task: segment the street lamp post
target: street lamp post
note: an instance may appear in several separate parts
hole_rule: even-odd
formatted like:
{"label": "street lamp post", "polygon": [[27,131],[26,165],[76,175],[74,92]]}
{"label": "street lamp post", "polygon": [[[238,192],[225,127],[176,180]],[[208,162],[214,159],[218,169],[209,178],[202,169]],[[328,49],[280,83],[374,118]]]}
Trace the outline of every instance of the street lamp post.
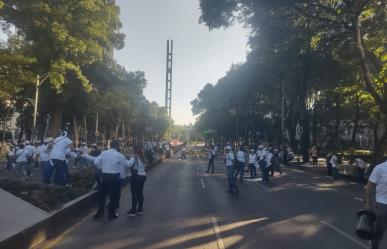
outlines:
{"label": "street lamp post", "polygon": [[36,135],[36,131],[37,113],[38,109],[39,91],[39,87],[48,79],[49,75],[47,74],[45,74],[41,79],[40,75],[37,75],[37,79],[35,89],[35,96],[34,111],[33,122],[33,126],[34,138]]}

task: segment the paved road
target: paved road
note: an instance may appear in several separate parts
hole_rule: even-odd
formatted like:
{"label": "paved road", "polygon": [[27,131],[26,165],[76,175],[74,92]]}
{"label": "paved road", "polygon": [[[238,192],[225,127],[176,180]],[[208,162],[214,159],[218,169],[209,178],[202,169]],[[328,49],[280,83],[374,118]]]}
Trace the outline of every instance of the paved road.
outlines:
{"label": "paved road", "polygon": [[[123,216],[114,221],[93,221],[91,216],[84,220],[62,238],[55,248],[59,249],[88,248],[130,249],[141,248],[153,249],[172,248],[204,248],[215,249],[219,248],[290,249],[355,249],[368,248],[366,243],[357,239],[354,235],[352,229],[354,214],[361,205],[362,187],[358,185],[351,185],[343,181],[334,182],[326,177],[289,169],[281,176],[276,176],[269,185],[247,180],[239,184],[241,192],[238,197],[225,193],[226,183],[225,169],[220,159],[216,164],[216,174],[212,175],[205,174],[206,162],[198,159],[183,161],[172,160],[163,163],[150,172],[145,186],[145,214],[140,217],[129,217]],[[127,212],[130,203],[128,189],[123,194],[121,213]],[[385,240],[381,248],[387,248],[387,244]]]}

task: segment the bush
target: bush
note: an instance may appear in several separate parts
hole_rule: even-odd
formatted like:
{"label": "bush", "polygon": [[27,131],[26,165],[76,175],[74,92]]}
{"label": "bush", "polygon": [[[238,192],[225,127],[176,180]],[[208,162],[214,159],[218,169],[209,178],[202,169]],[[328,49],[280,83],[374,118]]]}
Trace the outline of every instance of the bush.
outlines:
{"label": "bush", "polygon": [[64,204],[73,200],[89,192],[94,184],[94,180],[95,168],[87,168],[71,175],[70,185],[65,187],[38,183],[26,182],[21,180],[9,179],[0,179],[0,187],[14,195],[45,211],[52,211],[59,208]]}

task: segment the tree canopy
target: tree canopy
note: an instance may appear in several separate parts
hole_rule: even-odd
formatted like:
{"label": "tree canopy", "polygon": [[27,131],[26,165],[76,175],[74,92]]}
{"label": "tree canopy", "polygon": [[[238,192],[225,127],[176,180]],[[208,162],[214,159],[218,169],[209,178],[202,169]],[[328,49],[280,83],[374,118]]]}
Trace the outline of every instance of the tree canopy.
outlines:
{"label": "tree canopy", "polygon": [[[231,26],[236,22],[241,22],[250,30],[249,41],[250,51],[244,65],[232,66],[228,74],[214,85],[206,85],[192,103],[193,113],[199,115],[197,125],[204,130],[210,128],[218,129],[221,136],[231,139],[253,139],[281,145],[284,136],[295,151],[300,144],[304,159],[308,161],[309,149],[312,143],[326,149],[338,149],[343,147],[342,137],[345,132],[354,142],[345,146],[353,146],[362,123],[374,129],[375,160],[383,154],[386,134],[385,123],[387,99],[385,95],[387,85],[386,70],[387,1],[356,1],[298,0],[294,1],[278,0],[248,0],[222,1],[200,0],[202,13],[200,21],[211,29]],[[287,134],[282,134],[281,113],[282,97],[284,93],[284,123]]]}

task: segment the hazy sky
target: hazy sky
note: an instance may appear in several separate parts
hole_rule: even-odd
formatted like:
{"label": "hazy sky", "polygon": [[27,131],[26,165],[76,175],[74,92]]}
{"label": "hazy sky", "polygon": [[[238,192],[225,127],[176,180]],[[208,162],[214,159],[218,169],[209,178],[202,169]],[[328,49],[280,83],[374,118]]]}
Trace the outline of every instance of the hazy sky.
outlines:
{"label": "hazy sky", "polygon": [[247,43],[246,32],[239,24],[225,30],[214,30],[210,32],[206,26],[198,22],[200,15],[199,0],[118,0],[117,2],[121,7],[121,20],[123,24],[122,32],[126,34],[125,48],[116,52],[116,60],[129,71],[140,70],[145,72],[148,84],[145,90],[145,95],[150,101],[155,101],[164,106],[165,96],[166,39],[174,39],[174,52],[172,106],[172,117],[177,124],[187,124],[195,120],[192,115],[190,103],[206,83],[216,83],[219,78],[223,77],[233,63],[245,62]]}

